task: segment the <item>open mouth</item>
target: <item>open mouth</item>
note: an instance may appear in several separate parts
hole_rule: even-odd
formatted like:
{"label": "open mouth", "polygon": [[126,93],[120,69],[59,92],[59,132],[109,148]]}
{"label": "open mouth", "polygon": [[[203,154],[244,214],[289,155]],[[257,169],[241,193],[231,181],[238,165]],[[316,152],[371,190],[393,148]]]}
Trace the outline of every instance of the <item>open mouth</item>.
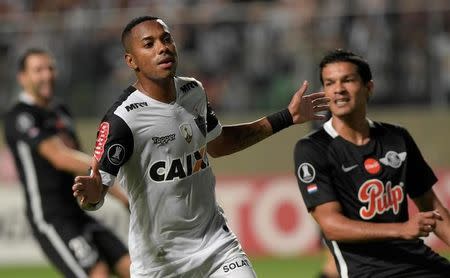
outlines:
{"label": "open mouth", "polygon": [[337,104],[335,105],[339,107],[344,106],[351,101],[350,100],[349,98],[342,98],[334,100],[334,103]]}

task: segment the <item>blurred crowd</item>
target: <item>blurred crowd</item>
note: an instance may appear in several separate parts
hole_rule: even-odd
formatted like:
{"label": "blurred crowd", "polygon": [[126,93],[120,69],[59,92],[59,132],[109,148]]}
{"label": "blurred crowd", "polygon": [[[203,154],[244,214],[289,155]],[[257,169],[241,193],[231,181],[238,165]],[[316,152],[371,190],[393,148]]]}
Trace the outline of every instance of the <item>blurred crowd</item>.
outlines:
{"label": "blurred crowd", "polygon": [[[215,110],[236,113],[245,113],[250,111],[279,109],[288,103],[290,96],[304,79],[309,80],[314,90],[320,89],[317,63],[325,51],[335,48],[348,48],[367,58],[373,67],[376,90],[372,100],[374,105],[420,105],[450,107],[450,2],[446,0],[423,1],[419,0],[288,0],[244,1],[222,0],[126,0],[104,1],[82,0],[0,0],[0,101],[6,105],[19,92],[15,80],[18,56],[28,47],[41,47],[51,50],[55,55],[59,74],[58,95],[66,100],[78,116],[99,116],[132,80],[134,74],[125,66],[120,40],[121,29],[131,18],[142,15],[155,15],[164,19],[171,28],[177,43],[180,59],[178,74],[197,78],[203,83]],[[7,106],[3,105],[0,109],[2,114]]]}

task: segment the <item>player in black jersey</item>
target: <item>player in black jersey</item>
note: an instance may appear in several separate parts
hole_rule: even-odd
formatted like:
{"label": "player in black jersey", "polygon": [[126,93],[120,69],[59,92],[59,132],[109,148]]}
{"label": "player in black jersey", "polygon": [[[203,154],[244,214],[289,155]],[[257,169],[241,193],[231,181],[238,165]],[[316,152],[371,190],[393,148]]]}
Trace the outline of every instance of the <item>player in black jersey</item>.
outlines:
{"label": "player in black jersey", "polygon": [[[386,123],[374,122],[366,118],[366,104],[373,91],[374,85],[369,65],[359,56],[343,50],[335,50],[326,55],[320,63],[320,75],[326,96],[331,98],[330,107],[332,117],[323,127],[297,142],[294,155],[296,174],[301,193],[307,208],[320,226],[326,238],[327,244],[333,254],[340,273],[341,277],[450,277],[450,263],[426,246],[421,238],[433,232],[448,245],[450,244],[450,216],[448,211],[441,203],[432,188],[437,180],[432,170],[425,161],[411,136],[404,128]],[[408,216],[407,195],[415,202],[420,212],[410,218]]]}
{"label": "player in black jersey", "polygon": [[[87,214],[81,209],[72,195],[71,186],[75,174],[86,173],[90,163],[90,157],[79,151],[79,145],[72,118],[66,107],[53,100],[53,88],[56,74],[52,57],[46,51],[39,49],[28,49],[19,61],[18,79],[23,89],[18,101],[6,115],[5,124],[5,131],[7,142],[14,156],[16,165],[24,190],[26,201],[26,214],[34,236],[39,243],[44,253],[65,277],[108,277],[110,272],[115,272],[121,277],[129,277],[130,260],[126,247],[114,234]],[[119,191],[112,191],[114,195],[127,205],[127,198]]]}

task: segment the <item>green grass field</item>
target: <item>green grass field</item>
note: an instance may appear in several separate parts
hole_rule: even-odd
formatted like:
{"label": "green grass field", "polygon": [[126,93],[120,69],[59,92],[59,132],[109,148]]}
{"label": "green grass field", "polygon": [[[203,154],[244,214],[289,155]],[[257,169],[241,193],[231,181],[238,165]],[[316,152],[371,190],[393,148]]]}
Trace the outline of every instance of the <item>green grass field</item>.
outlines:
{"label": "green grass field", "polygon": [[[313,256],[309,256],[286,258],[252,258],[252,263],[259,278],[316,278],[320,269],[322,260],[322,256],[318,255]],[[0,277],[29,278],[54,278],[61,277],[51,266],[15,266],[13,267],[0,267]],[[450,252],[445,256],[450,260]]]}
{"label": "green grass field", "polygon": [[[253,258],[252,262],[259,278],[270,278],[281,277],[285,278],[294,277],[306,278],[315,277],[320,267],[322,257],[318,256],[311,256],[309,257],[304,257],[280,259],[272,258]],[[54,278],[61,277],[51,266],[13,266],[11,267],[0,267],[0,277],[29,278]]]}

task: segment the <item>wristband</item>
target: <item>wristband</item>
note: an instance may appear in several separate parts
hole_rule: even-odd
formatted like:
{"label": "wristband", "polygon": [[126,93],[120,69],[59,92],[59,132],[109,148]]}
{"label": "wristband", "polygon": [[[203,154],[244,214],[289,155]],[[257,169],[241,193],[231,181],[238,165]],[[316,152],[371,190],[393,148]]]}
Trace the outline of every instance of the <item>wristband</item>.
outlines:
{"label": "wristband", "polygon": [[273,134],[274,134],[279,131],[292,125],[293,125],[293,119],[291,114],[288,109],[288,108],[285,109],[267,116],[267,119],[270,123],[272,127]]}
{"label": "wristband", "polygon": [[93,204],[89,203],[83,206],[82,205],[82,209],[86,210],[87,211],[94,211],[99,209],[104,203],[104,198],[103,198],[97,203]]}

